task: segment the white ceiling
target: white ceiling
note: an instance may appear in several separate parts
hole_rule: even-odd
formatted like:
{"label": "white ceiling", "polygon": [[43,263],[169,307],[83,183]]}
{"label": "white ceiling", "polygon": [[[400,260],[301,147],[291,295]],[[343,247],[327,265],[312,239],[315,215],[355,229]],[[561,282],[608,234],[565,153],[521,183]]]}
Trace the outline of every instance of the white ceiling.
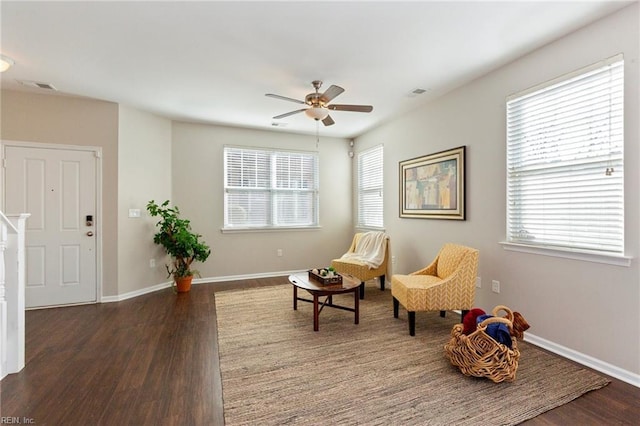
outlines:
{"label": "white ceiling", "polygon": [[[446,2],[424,1],[400,2],[325,1],[191,2],[142,1],[138,2],[15,2],[1,0],[1,53],[14,59],[17,64],[1,76],[2,88],[46,92],[23,86],[17,79],[52,84],[60,94],[82,96],[120,103],[179,120],[314,134],[317,123],[301,113],[276,121],[271,117],[302,107],[298,104],[263,96],[268,92],[300,100],[313,91],[311,80],[324,80],[323,90],[334,84],[346,89],[333,103],[374,105],[371,113],[336,111],[330,113],[336,124],[329,127],[320,126],[321,136],[354,137],[552,41],[631,3],[606,1],[532,2]],[[428,91],[420,97],[410,94],[417,87]],[[273,127],[275,121],[285,126]]]}

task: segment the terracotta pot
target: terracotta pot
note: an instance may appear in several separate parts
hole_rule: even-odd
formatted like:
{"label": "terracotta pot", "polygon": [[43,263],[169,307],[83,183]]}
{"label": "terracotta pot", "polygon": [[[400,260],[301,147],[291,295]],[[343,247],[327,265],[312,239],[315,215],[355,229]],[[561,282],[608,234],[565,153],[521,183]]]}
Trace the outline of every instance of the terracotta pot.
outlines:
{"label": "terracotta pot", "polygon": [[191,276],[181,277],[175,277],[175,281],[177,289],[177,292],[181,293],[188,292],[189,292],[191,287],[193,276],[192,274]]}

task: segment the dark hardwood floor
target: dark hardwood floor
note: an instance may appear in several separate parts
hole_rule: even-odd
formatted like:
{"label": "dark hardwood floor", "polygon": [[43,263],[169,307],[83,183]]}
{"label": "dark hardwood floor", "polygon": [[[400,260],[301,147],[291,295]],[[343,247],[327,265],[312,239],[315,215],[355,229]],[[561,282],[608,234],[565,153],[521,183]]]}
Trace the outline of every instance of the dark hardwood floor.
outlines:
{"label": "dark hardwood floor", "polygon": [[[20,373],[7,376],[0,384],[0,424],[7,423],[15,416],[24,424],[28,422],[38,425],[224,425],[222,394],[218,357],[215,303],[215,292],[231,288],[286,284],[286,277],[193,286],[191,293],[176,295],[168,289],[122,302],[31,311],[27,312],[26,368]],[[640,421],[640,389],[614,379],[610,385],[601,390],[589,393],[572,402],[527,421],[525,425],[637,425]]]}

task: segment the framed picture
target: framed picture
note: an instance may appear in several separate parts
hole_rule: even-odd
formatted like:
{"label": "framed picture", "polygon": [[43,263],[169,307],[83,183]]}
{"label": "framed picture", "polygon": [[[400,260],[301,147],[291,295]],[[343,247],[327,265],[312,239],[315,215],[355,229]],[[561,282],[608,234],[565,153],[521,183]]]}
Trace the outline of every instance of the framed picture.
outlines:
{"label": "framed picture", "polygon": [[442,219],[465,220],[465,146],[400,162],[400,218],[419,218]]}

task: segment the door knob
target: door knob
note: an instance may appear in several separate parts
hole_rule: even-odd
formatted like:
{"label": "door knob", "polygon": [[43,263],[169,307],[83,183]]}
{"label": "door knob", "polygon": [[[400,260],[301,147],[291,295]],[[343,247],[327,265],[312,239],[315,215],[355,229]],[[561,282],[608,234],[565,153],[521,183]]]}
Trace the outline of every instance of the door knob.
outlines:
{"label": "door knob", "polygon": [[86,234],[86,235],[91,237],[92,236],[94,235],[92,231],[88,231]]}

